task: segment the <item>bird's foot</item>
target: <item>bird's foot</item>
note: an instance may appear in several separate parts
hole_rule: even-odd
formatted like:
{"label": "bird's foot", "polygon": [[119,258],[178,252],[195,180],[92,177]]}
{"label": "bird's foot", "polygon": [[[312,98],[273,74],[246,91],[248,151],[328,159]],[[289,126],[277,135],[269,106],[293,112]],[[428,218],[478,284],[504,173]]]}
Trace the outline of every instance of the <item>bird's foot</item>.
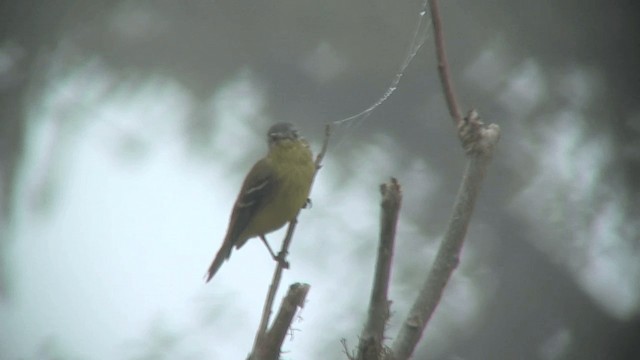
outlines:
{"label": "bird's foot", "polygon": [[312,200],[309,198],[307,198],[303,206],[301,207],[304,209],[308,209],[312,208]]}
{"label": "bird's foot", "polygon": [[283,253],[282,251],[278,253],[278,255],[273,259],[276,260],[284,269],[288,269],[290,268],[290,264],[289,263],[286,259],[286,253]]}

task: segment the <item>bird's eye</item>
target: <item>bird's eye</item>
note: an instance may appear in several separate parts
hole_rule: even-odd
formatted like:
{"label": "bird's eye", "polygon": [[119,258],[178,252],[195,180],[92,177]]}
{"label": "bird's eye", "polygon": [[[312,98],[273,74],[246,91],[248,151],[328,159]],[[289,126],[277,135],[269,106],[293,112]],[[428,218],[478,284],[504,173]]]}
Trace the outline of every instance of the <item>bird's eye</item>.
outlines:
{"label": "bird's eye", "polygon": [[281,139],[282,137],[282,135],[276,132],[269,134],[269,141],[271,142],[275,142]]}

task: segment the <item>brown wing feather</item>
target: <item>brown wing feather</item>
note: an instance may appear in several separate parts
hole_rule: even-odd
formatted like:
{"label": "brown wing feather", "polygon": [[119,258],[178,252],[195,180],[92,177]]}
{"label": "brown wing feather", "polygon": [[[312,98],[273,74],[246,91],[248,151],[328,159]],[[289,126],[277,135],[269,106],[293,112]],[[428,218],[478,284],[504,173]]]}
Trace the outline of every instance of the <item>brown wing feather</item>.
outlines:
{"label": "brown wing feather", "polygon": [[239,248],[245,243],[248,238],[241,237],[247,228],[255,214],[265,204],[268,197],[272,194],[275,183],[271,169],[266,159],[262,159],[254,165],[245,179],[233,209],[231,216],[228,230],[222,245],[215,257],[210,267],[206,276],[206,282],[210,281],[224,261],[229,258],[233,247]]}

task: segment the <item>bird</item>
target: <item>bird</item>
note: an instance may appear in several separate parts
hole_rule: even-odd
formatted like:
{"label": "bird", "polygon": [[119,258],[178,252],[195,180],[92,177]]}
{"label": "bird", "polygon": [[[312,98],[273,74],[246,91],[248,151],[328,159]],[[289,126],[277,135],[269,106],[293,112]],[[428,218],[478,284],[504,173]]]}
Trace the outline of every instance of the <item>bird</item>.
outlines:
{"label": "bird", "polygon": [[313,155],[308,143],[290,122],[280,122],[271,126],[267,133],[268,151],[267,155],[255,163],[245,178],[232,210],[226,235],[205,276],[207,283],[211,280],[224,262],[230,257],[233,247],[239,249],[251,238],[258,237],[264,242],[272,257],[277,261],[284,260],[275,255],[266,240],[265,235],[281,228],[287,223],[295,219],[300,209],[306,206],[316,168],[313,159]]}

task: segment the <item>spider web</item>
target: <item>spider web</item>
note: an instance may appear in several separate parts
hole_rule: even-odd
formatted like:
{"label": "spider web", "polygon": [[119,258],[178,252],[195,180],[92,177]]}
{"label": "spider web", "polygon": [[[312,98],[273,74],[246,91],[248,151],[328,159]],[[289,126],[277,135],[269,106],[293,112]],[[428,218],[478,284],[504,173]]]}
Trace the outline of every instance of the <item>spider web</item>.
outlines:
{"label": "spider web", "polygon": [[366,119],[394,93],[398,86],[406,70],[430,34],[431,24],[430,16],[425,19],[427,12],[427,0],[424,0],[420,11],[418,20],[407,52],[401,65],[383,94],[372,104],[367,108],[356,114],[342,119],[333,121],[331,125],[348,125],[351,127],[358,125]]}

